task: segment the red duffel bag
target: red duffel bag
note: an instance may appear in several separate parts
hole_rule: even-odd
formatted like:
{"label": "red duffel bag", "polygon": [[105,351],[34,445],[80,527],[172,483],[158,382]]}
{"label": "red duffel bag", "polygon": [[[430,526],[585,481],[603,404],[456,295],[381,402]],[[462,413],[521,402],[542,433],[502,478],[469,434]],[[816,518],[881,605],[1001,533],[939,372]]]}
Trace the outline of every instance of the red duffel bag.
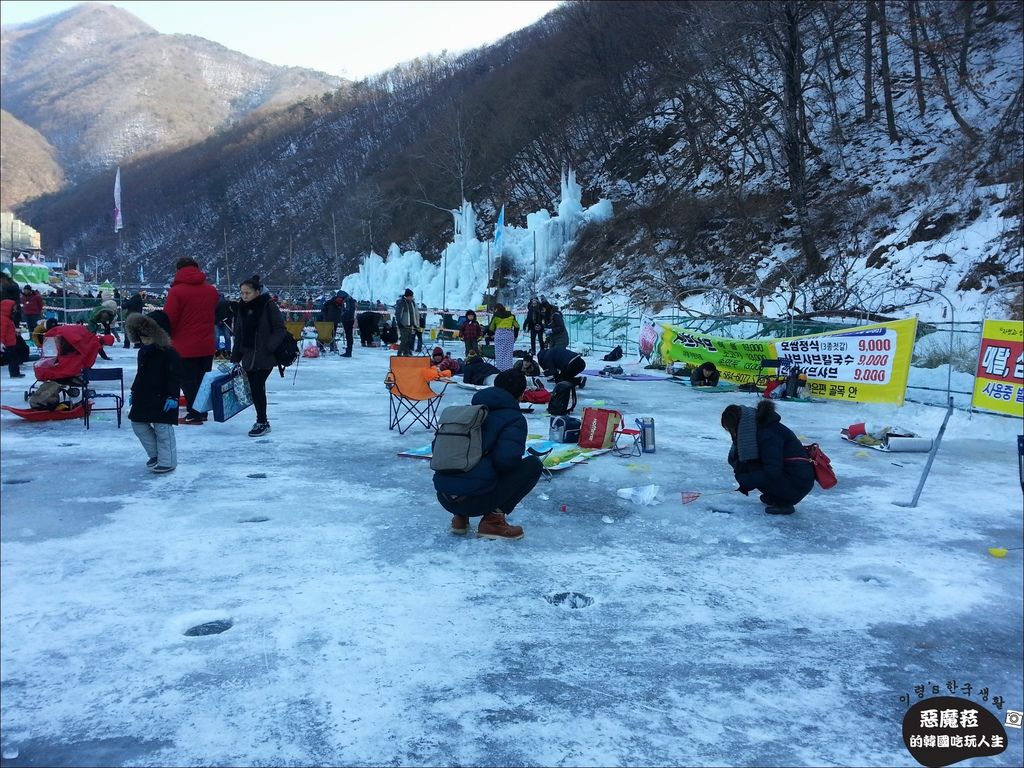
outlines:
{"label": "red duffel bag", "polygon": [[579,443],[580,447],[593,449],[610,448],[614,443],[614,434],[624,420],[620,411],[609,409],[586,407],[583,412]]}

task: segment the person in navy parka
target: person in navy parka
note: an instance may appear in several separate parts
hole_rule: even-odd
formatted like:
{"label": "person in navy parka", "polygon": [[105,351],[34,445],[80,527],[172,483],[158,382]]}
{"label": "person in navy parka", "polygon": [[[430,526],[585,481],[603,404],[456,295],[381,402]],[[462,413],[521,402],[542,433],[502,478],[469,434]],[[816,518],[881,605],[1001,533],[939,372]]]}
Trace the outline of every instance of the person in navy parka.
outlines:
{"label": "person in navy parka", "polygon": [[451,529],[454,534],[465,534],[468,530],[468,518],[482,516],[478,529],[478,536],[496,539],[519,539],[523,537],[523,528],[508,524],[505,518],[536,485],[542,472],[542,462],[535,456],[523,457],[528,434],[527,423],[519,408],[519,401],[526,388],[526,377],[519,370],[512,369],[499,373],[492,387],[477,392],[472,399],[473,405],[487,405],[488,412],[482,426],[482,445],[484,456],[470,471],[457,474],[444,474],[435,472],[433,480],[438,499],[442,506],[453,515]]}
{"label": "person in navy parka", "polygon": [[793,514],[796,505],[811,491],[815,481],[814,470],[800,441],[790,429],[783,425],[772,400],[761,400],[756,409],[745,406],[727,405],[721,416],[722,427],[731,434],[733,444],[727,457],[739,486],[738,490],[746,495],[752,490],[759,490],[768,514]]}
{"label": "person in navy parka", "polygon": [[576,387],[583,388],[586,383],[587,377],[579,375],[586,369],[586,362],[582,356],[575,352],[564,347],[551,347],[541,351],[538,355],[537,361],[546,375],[553,376],[556,383],[564,381],[569,383]]}

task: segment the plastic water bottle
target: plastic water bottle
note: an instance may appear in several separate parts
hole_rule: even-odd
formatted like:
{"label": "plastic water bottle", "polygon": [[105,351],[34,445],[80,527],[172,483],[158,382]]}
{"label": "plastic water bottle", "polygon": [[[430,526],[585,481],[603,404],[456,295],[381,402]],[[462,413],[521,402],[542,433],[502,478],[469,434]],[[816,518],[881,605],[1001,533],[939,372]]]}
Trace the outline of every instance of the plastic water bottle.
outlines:
{"label": "plastic water bottle", "polygon": [[636,424],[641,433],[641,440],[642,452],[647,453],[652,453],[656,452],[655,434],[655,426],[653,417],[641,417],[636,419]]}

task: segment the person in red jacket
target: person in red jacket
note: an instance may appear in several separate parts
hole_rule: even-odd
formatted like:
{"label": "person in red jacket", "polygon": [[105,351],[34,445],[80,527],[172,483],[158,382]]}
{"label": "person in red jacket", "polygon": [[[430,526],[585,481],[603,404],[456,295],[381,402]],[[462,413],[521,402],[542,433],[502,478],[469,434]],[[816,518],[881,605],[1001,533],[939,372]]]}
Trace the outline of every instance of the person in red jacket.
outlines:
{"label": "person in red jacket", "polygon": [[12,299],[5,299],[0,302],[0,342],[3,346],[10,376],[12,378],[18,378],[26,376],[20,370],[21,354],[17,344],[18,332],[14,317],[15,310],[19,303]]}
{"label": "person in red jacket", "polygon": [[29,284],[23,287],[21,304],[23,317],[29,330],[33,330],[41,320],[43,313],[43,301],[41,293],[33,289]]}
{"label": "person in red jacket", "polygon": [[186,399],[187,411],[183,424],[200,424],[207,420],[207,414],[193,410],[192,405],[205,373],[211,371],[215,350],[214,329],[219,294],[214,286],[206,282],[206,277],[196,261],[189,257],[181,257],[175,264],[176,274],[169,291],[164,309],[170,322],[172,346],[181,358],[182,375],[182,390]]}

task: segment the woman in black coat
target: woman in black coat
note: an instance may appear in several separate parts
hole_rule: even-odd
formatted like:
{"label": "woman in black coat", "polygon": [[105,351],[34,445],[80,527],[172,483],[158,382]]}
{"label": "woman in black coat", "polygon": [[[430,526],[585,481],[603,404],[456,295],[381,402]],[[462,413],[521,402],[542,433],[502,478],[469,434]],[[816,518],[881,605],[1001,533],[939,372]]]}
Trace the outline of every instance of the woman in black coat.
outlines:
{"label": "woman in black coat", "polygon": [[761,400],[756,409],[737,405],[728,405],[721,415],[721,425],[731,434],[733,444],[727,457],[743,495],[754,489],[761,491],[760,499],[765,505],[767,514],[793,514],[796,505],[811,491],[815,481],[814,471],[801,442],[791,430],[783,425],[772,400]]}
{"label": "woman in black coat", "polygon": [[174,427],[178,422],[179,395],[183,379],[183,374],[180,356],[171,345],[169,330],[170,325],[164,312],[157,310],[149,316],[134,312],[125,322],[126,335],[140,342],[136,377],[131,386],[129,418],[135,433],[148,454],[147,468],[156,473],[166,473],[176,469],[177,460]]}
{"label": "woman in black coat", "polygon": [[231,361],[240,365],[247,375],[257,418],[256,422],[248,433],[249,437],[258,437],[271,432],[267,414],[266,382],[277,363],[275,352],[285,338],[286,331],[280,311],[269,295],[264,292],[258,274],[240,283],[240,300],[232,328],[234,338]]}

